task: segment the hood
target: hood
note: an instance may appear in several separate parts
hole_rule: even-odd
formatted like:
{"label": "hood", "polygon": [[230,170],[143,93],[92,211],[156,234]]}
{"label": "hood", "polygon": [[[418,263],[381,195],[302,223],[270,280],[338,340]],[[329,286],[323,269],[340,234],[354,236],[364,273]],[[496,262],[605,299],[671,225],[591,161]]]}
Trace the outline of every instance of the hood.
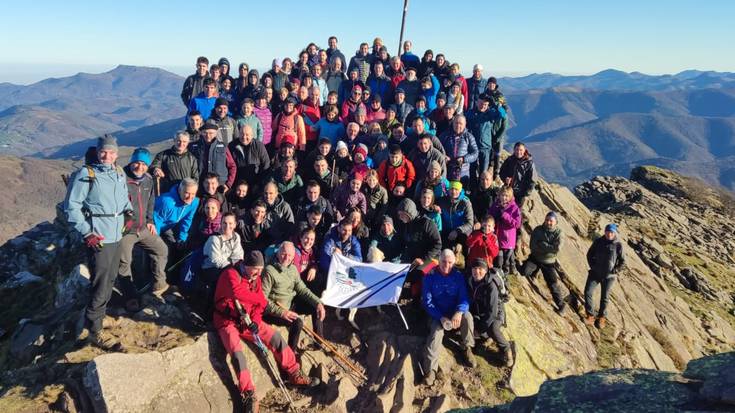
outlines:
{"label": "hood", "polygon": [[407,214],[411,219],[411,221],[415,220],[418,215],[418,212],[415,204],[412,200],[408,198],[404,198],[397,206],[397,212],[403,212]]}
{"label": "hood", "polygon": [[[253,69],[248,72],[248,84],[251,85],[249,82],[250,77],[254,75],[259,80],[260,80],[260,76],[258,71],[255,69]],[[251,86],[256,86],[259,84],[255,83],[257,84],[255,84]]]}

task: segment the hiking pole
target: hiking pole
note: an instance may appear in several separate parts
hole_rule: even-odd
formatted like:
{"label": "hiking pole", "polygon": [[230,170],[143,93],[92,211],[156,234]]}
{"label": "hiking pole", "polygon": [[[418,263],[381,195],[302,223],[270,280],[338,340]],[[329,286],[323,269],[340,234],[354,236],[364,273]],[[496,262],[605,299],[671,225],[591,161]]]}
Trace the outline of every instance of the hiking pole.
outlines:
{"label": "hiking pole", "polygon": [[[275,378],[278,385],[288,402],[289,410],[294,411],[293,400],[287,390],[278,370],[270,359],[268,350],[258,334],[251,332],[256,346],[265,360],[271,374]],[[234,302],[237,310],[240,315],[249,326],[253,322],[247,312],[245,312],[239,300],[235,299]]]}
{"label": "hiking pole", "polygon": [[[331,352],[341,361],[346,365],[360,377],[364,380],[367,380],[367,378],[363,372],[359,369],[345,356],[340,353],[336,347],[305,325],[303,325],[302,330],[315,340],[322,348]],[[289,311],[279,303],[275,304],[284,311]]]}
{"label": "hiking pole", "polygon": [[161,195],[160,184],[160,177],[156,176],[155,178],[156,188],[156,197],[160,196]]}
{"label": "hiking pole", "polygon": [[178,261],[166,269],[165,268],[165,272],[169,272],[180,264],[184,261],[191,256],[194,251],[191,251],[188,253]]}

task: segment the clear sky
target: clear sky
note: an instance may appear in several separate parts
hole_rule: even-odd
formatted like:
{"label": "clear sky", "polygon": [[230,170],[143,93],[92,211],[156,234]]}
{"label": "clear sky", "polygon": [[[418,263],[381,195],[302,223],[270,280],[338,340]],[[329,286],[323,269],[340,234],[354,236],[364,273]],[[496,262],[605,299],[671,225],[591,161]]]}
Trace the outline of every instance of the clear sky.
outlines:
{"label": "clear sky", "polygon": [[[239,2],[128,0],[120,2],[106,1],[32,1],[3,4],[4,38],[0,60],[0,81],[26,83],[50,76],[72,75],[80,70],[98,72],[123,64],[164,67],[183,74],[193,71],[195,56],[204,55],[213,60],[226,55],[234,65],[244,61],[257,68],[268,67],[273,57],[295,56],[310,40],[325,48],[328,36],[334,34],[340,39],[340,48],[349,59],[362,41],[370,43],[377,35],[385,41],[391,55],[397,52],[403,0],[320,1],[247,1]],[[460,63],[465,73],[473,63],[481,62],[489,73],[500,75],[551,72],[566,74],[589,74],[609,68],[654,74],[674,73],[687,69],[735,71],[735,0],[690,1],[678,0],[559,1],[516,1],[410,0],[405,37],[413,41],[416,55],[430,47],[435,53],[444,53],[450,61]]]}

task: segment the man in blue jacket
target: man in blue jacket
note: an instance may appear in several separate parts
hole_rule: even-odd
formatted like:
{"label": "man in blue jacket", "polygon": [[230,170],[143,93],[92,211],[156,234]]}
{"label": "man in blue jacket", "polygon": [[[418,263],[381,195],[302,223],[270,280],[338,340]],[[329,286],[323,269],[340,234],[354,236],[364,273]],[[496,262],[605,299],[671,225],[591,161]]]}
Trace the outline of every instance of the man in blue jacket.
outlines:
{"label": "man in blue jacket", "polygon": [[115,138],[109,134],[97,140],[97,162],[80,168],[71,178],[67,191],[64,207],[68,222],[82,235],[85,243],[91,268],[90,299],[85,312],[85,327],[79,338],[89,340],[92,344],[110,351],[116,344],[115,338],[107,332],[103,331],[102,323],[117,275],[120,258],[120,242],[122,238],[125,224],[124,216],[130,213],[132,207],[128,197],[128,190],[124,170],[115,165],[118,155],[118,146]]}
{"label": "man in blue jacket", "polygon": [[507,115],[504,109],[499,105],[494,102],[492,97],[488,94],[483,93],[476,99],[476,103],[466,115],[468,129],[476,139],[476,143],[478,147],[478,159],[477,163],[472,165],[471,178],[472,184],[472,188],[476,187],[477,177],[492,166],[494,176],[497,177],[499,173],[500,155],[502,148],[503,138],[507,124]]}
{"label": "man in blue jacket", "polygon": [[472,316],[469,311],[469,299],[464,278],[461,272],[454,268],[456,257],[450,249],[444,249],[441,254],[438,266],[431,271],[423,280],[422,293],[422,305],[430,317],[429,334],[426,343],[425,383],[430,386],[435,382],[436,374],[444,331],[460,330],[461,340],[464,349],[463,356],[465,363],[470,367],[476,366],[472,350],[474,343],[473,329],[474,329]]}
{"label": "man in blue jacket", "polygon": [[325,240],[319,259],[320,270],[325,274],[328,272],[333,254],[340,254],[348,258],[358,261],[362,261],[362,255],[360,243],[356,237],[352,235],[353,227],[351,221],[345,218],[338,225],[331,229]]}
{"label": "man in blue jacket", "polygon": [[196,196],[198,187],[197,181],[191,178],[185,178],[178,184],[171,188],[169,192],[160,196],[156,199],[153,217],[156,231],[166,241],[169,246],[169,250],[174,249],[178,246],[181,250],[188,237],[188,232],[199,204],[199,200]]}

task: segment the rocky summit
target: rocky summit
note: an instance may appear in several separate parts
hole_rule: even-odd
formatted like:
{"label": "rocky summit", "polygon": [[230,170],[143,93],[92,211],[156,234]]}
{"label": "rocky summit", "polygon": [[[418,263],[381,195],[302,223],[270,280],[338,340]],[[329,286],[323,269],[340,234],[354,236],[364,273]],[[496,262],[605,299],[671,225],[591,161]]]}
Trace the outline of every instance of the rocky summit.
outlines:
{"label": "rocky summit", "polygon": [[[660,168],[640,167],[633,170],[630,177],[597,177],[571,189],[542,181],[527,202],[519,256],[526,258],[530,230],[541,223],[549,210],[556,210],[565,241],[559,257],[564,293],[569,295],[569,310],[557,315],[544,280],[510,275],[506,333],[514,348],[515,366],[506,368],[492,345],[475,349],[477,368],[463,367],[459,347],[451,336],[446,337],[437,380],[431,388],[422,384],[423,373],[418,364],[426,331],[418,311],[410,305],[402,306],[410,327],[407,331],[394,308],[368,309],[357,312],[358,331],[328,311],[325,336],[365,375],[351,374],[337,357],[305,338],[299,352],[303,370],[321,378],[321,387],[308,391],[289,390],[298,412],[433,412],[470,408],[476,411],[735,411],[733,350],[735,346],[735,234],[735,203],[729,194]],[[89,275],[78,237],[59,219],[38,226],[0,247],[0,411],[181,412],[232,411],[236,393],[231,366],[216,336],[193,316],[186,300],[175,292],[160,299],[148,297],[138,313],[127,313],[115,297],[104,323],[120,343],[110,354],[76,341]],[[625,266],[612,293],[608,325],[600,329],[584,325],[583,293],[588,268],[585,255],[592,241],[610,221],[618,223],[627,254]],[[284,411],[286,402],[253,349],[245,352],[262,402],[260,411]]]}

